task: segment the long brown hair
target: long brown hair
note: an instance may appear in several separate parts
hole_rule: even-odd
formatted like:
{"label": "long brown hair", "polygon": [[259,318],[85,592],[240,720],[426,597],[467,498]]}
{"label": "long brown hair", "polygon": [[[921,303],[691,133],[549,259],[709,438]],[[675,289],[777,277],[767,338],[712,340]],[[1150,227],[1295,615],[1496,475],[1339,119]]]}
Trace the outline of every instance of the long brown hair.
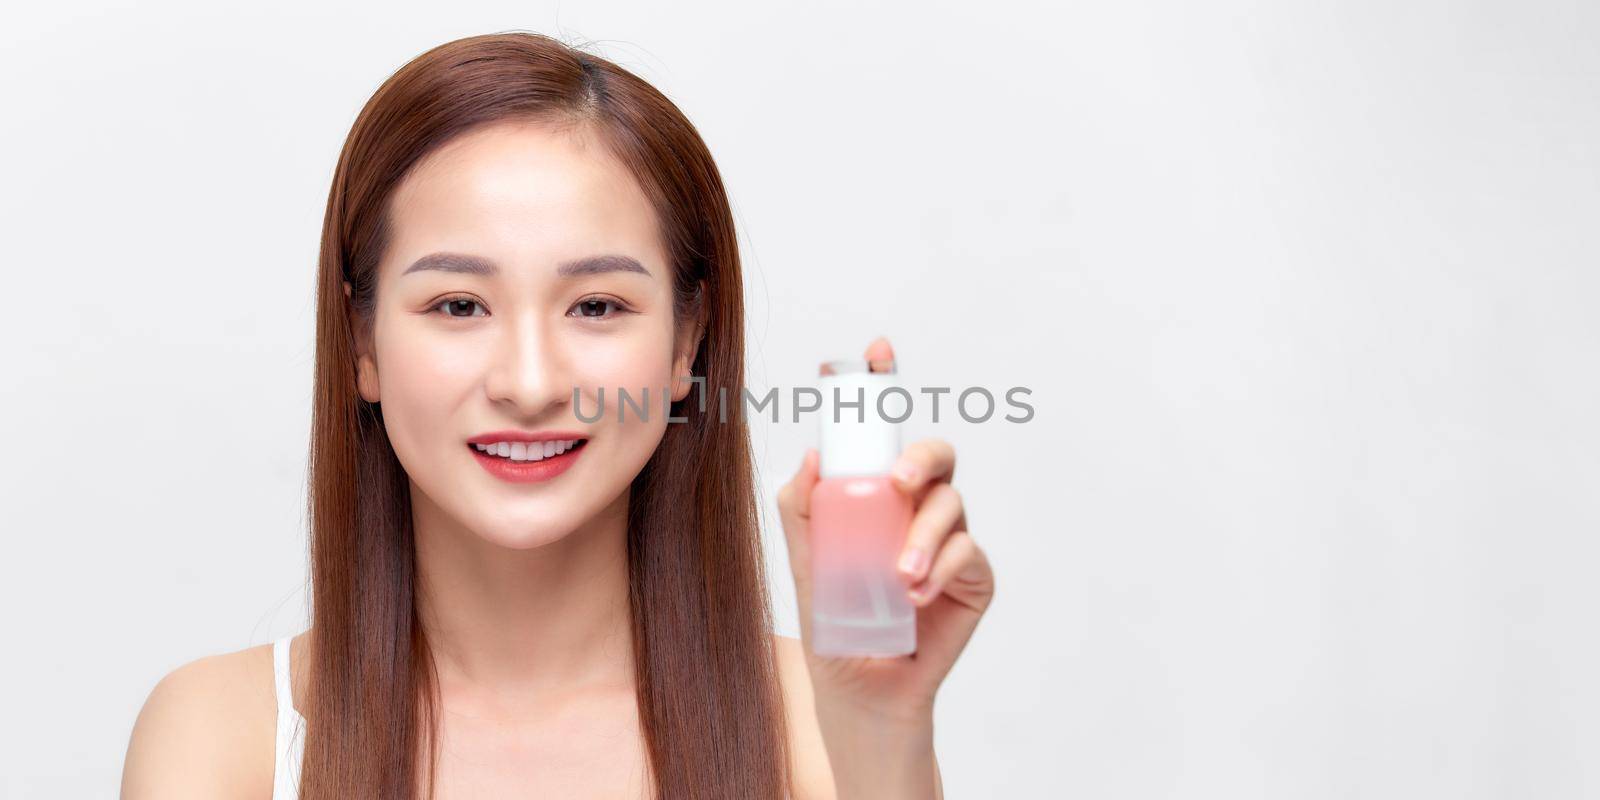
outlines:
{"label": "long brown hair", "polygon": [[771,644],[771,613],[760,544],[749,437],[742,409],[744,370],[742,279],[732,216],[720,175],[702,138],[677,107],[651,85],[615,64],[538,33],[514,31],[459,39],[422,53],[386,80],[359,114],[340,153],[327,205],[320,252],[309,504],[312,598],[308,710],[301,793],[306,800],[414,798],[420,785],[431,798],[437,751],[437,683],[428,644],[416,612],[417,577],[408,481],[385,433],[381,408],[360,398],[355,384],[355,331],[341,284],[352,284],[350,302],[370,324],[379,262],[389,237],[388,198],[413,164],[449,139],[484,124],[513,119],[589,128],[630,169],[656,210],[674,272],[677,319],[703,312],[704,334],[692,373],[705,379],[715,413],[715,387],[726,387],[735,410],[724,423],[698,411],[700,396],[693,391],[670,410],[689,422],[669,424],[659,447],[630,487],[627,556],[638,709],[657,798],[779,798],[789,787],[787,742]]}

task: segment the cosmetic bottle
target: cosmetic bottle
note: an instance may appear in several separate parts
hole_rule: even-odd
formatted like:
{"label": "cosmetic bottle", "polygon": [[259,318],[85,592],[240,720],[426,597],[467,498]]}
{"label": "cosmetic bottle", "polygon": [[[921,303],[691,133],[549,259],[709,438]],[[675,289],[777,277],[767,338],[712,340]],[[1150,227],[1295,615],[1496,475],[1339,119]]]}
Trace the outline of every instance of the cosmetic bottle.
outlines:
{"label": "cosmetic bottle", "polygon": [[897,573],[896,561],[906,539],[913,513],[912,498],[895,486],[890,475],[901,449],[899,424],[885,418],[903,417],[910,409],[903,389],[884,398],[885,391],[898,386],[894,361],[857,359],[825,362],[820,369],[819,479],[808,498],[812,594],[811,646],[814,654],[836,656],[898,656],[915,652],[915,607],[907,596],[908,583]]}

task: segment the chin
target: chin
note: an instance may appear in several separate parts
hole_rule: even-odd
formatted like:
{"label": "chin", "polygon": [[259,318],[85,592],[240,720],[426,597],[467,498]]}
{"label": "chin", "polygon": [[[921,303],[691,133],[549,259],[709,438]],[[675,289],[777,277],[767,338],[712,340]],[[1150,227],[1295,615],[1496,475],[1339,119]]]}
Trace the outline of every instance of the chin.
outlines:
{"label": "chin", "polygon": [[500,521],[485,527],[471,527],[472,533],[484,541],[497,546],[513,550],[530,550],[559,541],[572,534],[576,530],[573,526],[543,522],[522,525],[510,524]]}

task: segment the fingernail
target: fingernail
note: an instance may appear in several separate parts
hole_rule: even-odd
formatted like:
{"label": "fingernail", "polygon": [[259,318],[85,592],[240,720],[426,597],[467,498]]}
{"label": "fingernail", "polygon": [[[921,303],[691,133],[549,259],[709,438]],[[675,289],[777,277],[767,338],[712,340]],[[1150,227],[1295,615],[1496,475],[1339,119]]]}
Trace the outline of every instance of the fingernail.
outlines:
{"label": "fingernail", "polygon": [[928,598],[931,594],[932,586],[926,582],[910,589],[908,593],[911,599],[916,602],[920,602]]}
{"label": "fingernail", "polygon": [[907,464],[899,464],[894,469],[894,474],[901,482],[909,484],[915,480],[917,474],[917,470],[913,465]]}
{"label": "fingernail", "polygon": [[928,554],[921,548],[911,548],[903,553],[899,562],[899,569],[907,575],[915,579],[920,579],[928,563]]}

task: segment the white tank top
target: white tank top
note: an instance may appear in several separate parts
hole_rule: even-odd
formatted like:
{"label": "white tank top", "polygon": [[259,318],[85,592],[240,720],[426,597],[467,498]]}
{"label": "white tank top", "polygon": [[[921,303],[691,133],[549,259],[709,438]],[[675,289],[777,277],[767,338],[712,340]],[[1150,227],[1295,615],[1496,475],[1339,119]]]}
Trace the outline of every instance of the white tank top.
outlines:
{"label": "white tank top", "polygon": [[298,800],[299,780],[303,757],[305,720],[293,705],[290,665],[290,647],[292,634],[274,641],[273,648],[275,691],[277,705],[273,800]]}

